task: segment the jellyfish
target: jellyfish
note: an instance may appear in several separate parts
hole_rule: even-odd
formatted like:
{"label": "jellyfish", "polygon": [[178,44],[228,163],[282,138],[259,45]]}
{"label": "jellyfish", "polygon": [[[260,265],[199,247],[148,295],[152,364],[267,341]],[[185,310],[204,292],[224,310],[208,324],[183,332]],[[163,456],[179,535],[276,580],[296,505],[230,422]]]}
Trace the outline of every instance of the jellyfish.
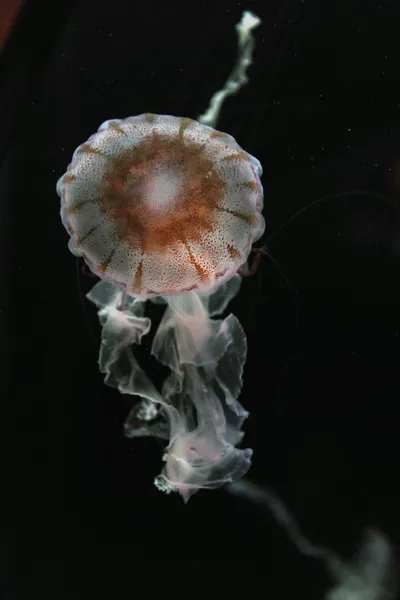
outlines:
{"label": "jellyfish", "polygon": [[[86,296],[97,308],[101,329],[99,366],[107,384],[132,397],[133,405],[124,426],[124,434],[130,438],[151,434],[164,442],[163,471],[154,481],[157,488],[166,492],[177,491],[186,503],[198,489],[213,489],[242,477],[251,465],[252,450],[239,448],[243,435],[242,426],[248,414],[239,401],[247,349],[245,334],[236,316],[221,317],[230,301],[239,292],[241,277],[253,245],[264,233],[262,174],[261,162],[242,149],[231,135],[219,131],[207,123],[214,122],[221,106],[214,98],[211,109],[202,121],[180,117],[147,113],[131,117],[105,121],[90,139],[78,147],[66,172],[57,182],[57,191],[61,199],[61,220],[70,237],[68,247],[74,255],[82,258],[91,271],[101,279]],[[150,331],[152,324],[147,311],[148,302],[164,306],[164,314],[152,341],[151,354],[170,371],[160,390],[139,364],[134,349]],[[239,28],[243,67],[236,69],[237,86],[230,80],[226,89],[236,89],[245,82],[244,69],[250,63],[245,33]],[[253,28],[256,21],[247,17],[244,27]]]}

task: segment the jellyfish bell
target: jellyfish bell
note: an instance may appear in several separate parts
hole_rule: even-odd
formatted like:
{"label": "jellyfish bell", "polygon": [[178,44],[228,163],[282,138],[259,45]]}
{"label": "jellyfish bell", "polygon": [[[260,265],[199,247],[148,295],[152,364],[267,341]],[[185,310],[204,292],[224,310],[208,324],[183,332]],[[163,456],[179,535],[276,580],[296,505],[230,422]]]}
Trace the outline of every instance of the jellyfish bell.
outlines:
{"label": "jellyfish bell", "polygon": [[61,197],[61,219],[71,237],[70,248],[75,255],[82,256],[91,270],[102,279],[122,286],[129,293],[141,298],[154,296],[178,295],[191,290],[207,293],[233,276],[249,255],[252,245],[263,233],[261,167],[259,161],[244,151],[230,135],[219,132],[194,120],[164,115],[144,114],[126,119],[106,121],[88,141],[77,148],[67,172],[58,182],[58,192]]}
{"label": "jellyfish bell", "polygon": [[[243,150],[231,136],[193,120],[165,115],[144,114],[135,117],[106,121],[88,141],[77,148],[66,173],[58,181],[57,190],[61,198],[61,219],[70,236],[69,249],[82,259],[101,280],[87,296],[97,307],[102,330],[99,365],[107,384],[138,398],[125,424],[125,433],[129,437],[151,433],[162,439],[168,439],[163,472],[155,481],[160,490],[179,492],[186,502],[198,488],[215,488],[244,475],[250,466],[252,450],[236,448],[243,436],[242,425],[248,414],[238,402],[247,348],[245,335],[237,318],[232,314],[224,319],[216,319],[239,290],[241,278],[237,273],[246,261],[254,243],[264,233],[263,194],[260,178],[262,171],[259,161]],[[166,304],[165,312],[153,341],[151,353],[171,370],[160,392],[137,363],[131,348],[149,332],[152,323],[145,313],[145,301],[161,302]]]}

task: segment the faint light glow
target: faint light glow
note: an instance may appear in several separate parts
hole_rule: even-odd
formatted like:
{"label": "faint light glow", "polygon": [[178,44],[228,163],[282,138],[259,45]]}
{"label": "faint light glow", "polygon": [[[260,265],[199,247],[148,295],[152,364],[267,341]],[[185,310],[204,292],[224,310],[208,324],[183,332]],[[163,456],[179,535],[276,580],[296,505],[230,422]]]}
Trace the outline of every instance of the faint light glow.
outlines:
{"label": "faint light glow", "polygon": [[344,560],[332,550],[327,547],[311,543],[301,530],[295,518],[274,491],[267,487],[261,487],[244,478],[225,487],[226,491],[269,511],[277,523],[285,530],[288,537],[302,555],[314,559],[322,561],[333,582],[333,586],[325,596],[326,600],[391,600],[395,598],[398,590],[398,561],[394,548],[387,537],[382,532],[375,528],[367,528],[364,532],[363,540],[358,551],[353,559],[349,561]]}

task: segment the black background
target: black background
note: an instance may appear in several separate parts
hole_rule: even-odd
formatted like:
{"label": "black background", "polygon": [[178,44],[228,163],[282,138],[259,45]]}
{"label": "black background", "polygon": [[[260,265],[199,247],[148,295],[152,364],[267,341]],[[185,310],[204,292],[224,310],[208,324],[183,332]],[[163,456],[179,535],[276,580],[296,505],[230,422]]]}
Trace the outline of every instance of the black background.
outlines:
{"label": "black background", "polygon": [[[1,198],[1,308],[4,392],[1,398],[5,444],[2,483],[5,586],[12,597],[27,597],[23,590],[54,590],[53,598],[92,598],[107,579],[113,584],[113,598],[122,597],[115,585],[133,593],[151,593],[157,577],[169,593],[212,592],[219,581],[225,588],[257,578],[259,592],[280,599],[299,592],[321,599],[329,581],[319,563],[301,557],[269,515],[222,490],[197,493],[185,507],[178,495],[166,496],[154,489],[153,478],[161,471],[161,448],[154,439],[125,440],[121,428],[131,404],[103,385],[97,366],[99,332],[95,312],[83,298],[93,281],[79,275],[60,220],[56,181],[65,172],[73,152],[104,120],[151,112],[197,118],[229,74],[236,54],[235,26],[244,10],[252,10],[261,18],[248,86],[226,103],[218,125],[263,163],[267,249],[291,282],[291,291],[276,266],[265,257],[255,278],[246,279],[231,308],[244,326],[249,346],[241,403],[251,412],[246,424],[245,446],[255,449],[251,480],[271,486],[288,505],[309,538],[347,556],[353,555],[364,528],[374,524],[400,545],[399,506],[400,222],[397,207],[400,200],[400,5],[394,0],[302,0],[229,1],[84,0],[51,8],[29,2],[1,59]],[[302,207],[333,193],[338,195],[306,210],[274,236],[273,232]]]}

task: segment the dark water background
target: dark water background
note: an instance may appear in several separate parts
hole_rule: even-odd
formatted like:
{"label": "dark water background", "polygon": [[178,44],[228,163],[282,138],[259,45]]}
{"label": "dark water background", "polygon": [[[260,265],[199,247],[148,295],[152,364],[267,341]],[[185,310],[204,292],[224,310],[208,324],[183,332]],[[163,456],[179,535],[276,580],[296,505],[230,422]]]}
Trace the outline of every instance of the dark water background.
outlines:
{"label": "dark water background", "polygon": [[[365,526],[376,525],[399,546],[400,304],[400,157],[400,4],[386,0],[280,0],[236,2],[206,0],[189,2],[83,0],[49,9],[31,2],[0,61],[1,127],[1,308],[4,392],[1,399],[5,443],[2,483],[6,586],[12,597],[27,597],[21,590],[54,590],[53,598],[92,598],[106,579],[113,583],[113,596],[151,592],[154,578],[164,582],[167,593],[214,593],[218,580],[227,589],[243,580],[249,596],[256,593],[281,598],[297,593],[320,599],[329,582],[318,563],[300,556],[268,514],[222,491],[200,492],[185,506],[178,496],[164,496],[153,487],[153,478],[161,470],[161,449],[154,439],[124,440],[121,428],[130,403],[103,385],[97,366],[97,347],[92,340],[80,295],[89,290],[93,281],[77,276],[75,259],[67,250],[67,236],[60,222],[56,180],[64,173],[76,146],[86,140],[104,120],[149,112],[197,117],[229,75],[236,52],[235,25],[245,9],[261,17],[249,86],[227,101],[218,125],[263,163],[267,248],[291,282],[291,291],[272,262],[265,258],[256,277],[246,280],[231,307],[245,328],[249,346],[241,402],[250,411],[244,443],[255,450],[251,479],[271,486],[288,505],[309,537],[347,556],[353,553]],[[332,194],[341,194],[304,212],[268,243],[268,237],[300,208]],[[89,322],[98,339],[99,332],[93,308],[87,304]]]}

